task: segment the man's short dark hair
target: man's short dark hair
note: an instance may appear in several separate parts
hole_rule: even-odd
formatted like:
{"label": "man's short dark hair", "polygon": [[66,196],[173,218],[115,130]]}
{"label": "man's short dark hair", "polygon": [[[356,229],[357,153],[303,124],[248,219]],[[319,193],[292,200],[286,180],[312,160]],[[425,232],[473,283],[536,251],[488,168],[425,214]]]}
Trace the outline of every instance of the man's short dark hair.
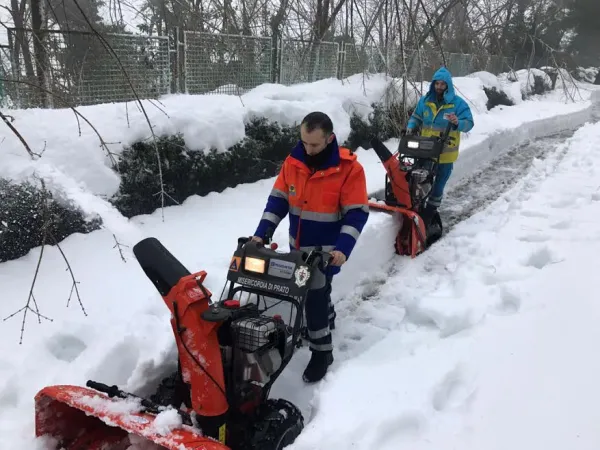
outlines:
{"label": "man's short dark hair", "polygon": [[322,112],[315,111],[310,113],[303,118],[301,125],[304,125],[307,131],[311,132],[318,128],[321,129],[327,136],[333,132],[333,124],[329,116]]}

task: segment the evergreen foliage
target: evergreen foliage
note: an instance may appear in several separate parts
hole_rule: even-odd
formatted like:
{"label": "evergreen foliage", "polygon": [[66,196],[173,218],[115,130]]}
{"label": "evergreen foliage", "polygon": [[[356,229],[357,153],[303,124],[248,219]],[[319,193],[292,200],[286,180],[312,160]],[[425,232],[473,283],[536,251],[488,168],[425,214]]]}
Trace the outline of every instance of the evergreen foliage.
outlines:
{"label": "evergreen foliage", "polygon": [[46,232],[46,243],[55,244],[50,234],[59,242],[73,233],[88,233],[100,228],[101,219],[86,221],[81,212],[73,205],[54,198],[50,192],[44,191],[39,187],[28,181],[19,183],[14,183],[4,179],[0,179],[0,233],[0,262],[11,260],[24,256],[32,249],[42,244]]}

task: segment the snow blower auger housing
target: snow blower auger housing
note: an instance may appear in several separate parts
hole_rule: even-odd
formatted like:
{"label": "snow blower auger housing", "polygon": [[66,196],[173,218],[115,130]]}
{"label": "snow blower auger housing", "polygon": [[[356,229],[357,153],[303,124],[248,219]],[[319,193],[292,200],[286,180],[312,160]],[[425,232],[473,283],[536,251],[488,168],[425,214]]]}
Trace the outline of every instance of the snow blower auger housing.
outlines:
{"label": "snow blower auger housing", "polygon": [[[164,379],[152,397],[142,398],[89,379],[86,387],[67,385],[48,386],[37,393],[35,400],[35,436],[51,436],[57,440],[57,450],[123,450],[138,436],[163,448],[175,450],[279,450],[292,443],[303,429],[304,420],[299,409],[284,399],[268,399],[271,387],[291,359],[295,350],[299,346],[304,304],[309,287],[319,283],[331,254],[317,250],[309,252],[295,250],[285,253],[246,238],[240,238],[230,263],[226,282],[219,300],[211,301],[212,293],[203,285],[207,272],[190,273],[156,238],[147,238],[135,245],[133,251],[142,269],[159,292],[171,313],[171,324],[178,352],[178,368],[171,376]],[[181,425],[166,433],[157,416],[174,413]],[[285,322],[280,313],[269,316],[266,312],[280,305],[290,306],[290,320]]]}
{"label": "snow blower auger housing", "polygon": [[437,171],[440,156],[449,139],[452,124],[450,123],[441,135],[427,137],[402,133],[397,152],[393,154],[380,140],[375,138],[371,140],[371,145],[381,161],[386,171],[384,201],[370,201],[369,206],[372,210],[395,214],[399,219],[401,223],[395,242],[396,253],[400,255],[409,255],[413,258],[425,250],[442,236],[443,229],[441,219],[437,210],[426,223],[423,216],[427,200],[430,194]]}

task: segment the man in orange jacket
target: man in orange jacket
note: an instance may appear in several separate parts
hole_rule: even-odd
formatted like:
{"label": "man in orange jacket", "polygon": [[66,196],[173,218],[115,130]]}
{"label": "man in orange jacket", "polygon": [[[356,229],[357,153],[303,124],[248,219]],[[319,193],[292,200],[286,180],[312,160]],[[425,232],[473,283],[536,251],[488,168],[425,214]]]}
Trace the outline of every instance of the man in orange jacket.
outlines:
{"label": "man in orange jacket", "polygon": [[331,253],[332,258],[325,274],[325,285],[321,287],[311,286],[306,303],[306,315],[308,335],[312,357],[303,375],[305,382],[315,382],[323,378],[333,360],[331,331],[335,326],[335,314],[331,300],[331,278],[339,272],[351,253],[369,216],[368,199],[364,169],[350,150],[338,146],[331,119],[323,112],[314,112],[307,115],[301,123],[301,139],[284,162],[270,194],[264,212],[252,239],[262,241],[270,229],[272,233],[284,217],[289,213],[289,247],[307,251],[322,245],[322,250]]}

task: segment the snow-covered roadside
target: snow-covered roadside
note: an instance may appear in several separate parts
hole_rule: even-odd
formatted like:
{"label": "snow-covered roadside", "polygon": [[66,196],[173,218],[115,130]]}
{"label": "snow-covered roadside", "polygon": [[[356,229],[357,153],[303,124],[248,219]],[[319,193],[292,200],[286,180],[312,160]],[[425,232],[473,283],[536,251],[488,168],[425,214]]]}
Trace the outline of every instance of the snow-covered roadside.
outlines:
{"label": "snow-covered roadside", "polygon": [[460,224],[441,241],[381,288],[378,301],[358,306],[356,320],[378,308],[379,323],[366,323],[365,332],[374,325],[387,330],[386,336],[364,353],[340,365],[321,385],[315,397],[315,413],[312,421],[290,450],[331,448],[336,446],[357,449],[450,449],[563,448],[592,450],[600,445],[596,409],[600,396],[596,387],[600,366],[594,355],[600,333],[597,326],[600,313],[595,286],[595,261],[600,250],[600,235],[596,225],[600,216],[600,124],[590,124],[581,129],[548,159],[536,163],[528,175],[487,209]]}

